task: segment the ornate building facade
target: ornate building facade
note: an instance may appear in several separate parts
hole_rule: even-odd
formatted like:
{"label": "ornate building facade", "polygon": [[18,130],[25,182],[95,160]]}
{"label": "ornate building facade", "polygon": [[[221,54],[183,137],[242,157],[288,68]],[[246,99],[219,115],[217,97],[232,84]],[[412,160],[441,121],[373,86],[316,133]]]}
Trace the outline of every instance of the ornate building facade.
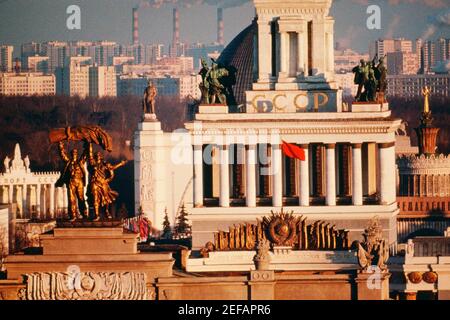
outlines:
{"label": "ornate building facade", "polygon": [[55,183],[58,179],[60,174],[57,172],[32,172],[30,168],[30,160],[28,156],[22,158],[20,146],[16,144],[13,157],[12,159],[7,156],[3,161],[4,171],[0,175],[0,199],[2,204],[17,204],[16,219],[39,219],[43,220],[56,218],[60,214],[67,210],[66,195],[66,188],[56,188]]}
{"label": "ornate building facade", "polygon": [[432,125],[432,114],[429,108],[428,95],[426,93],[424,111],[422,115],[420,126],[415,129],[419,143],[418,154],[399,154],[397,158],[398,176],[397,189],[400,212],[398,219],[398,241],[404,243],[415,236],[426,235],[442,236],[444,232],[450,225],[450,156],[437,153],[436,141],[439,129]]}
{"label": "ornate building facade", "polygon": [[[230,43],[219,59],[219,63],[237,70],[233,92],[227,97],[228,105],[200,105],[185,129],[172,134],[163,133],[158,122],[141,122],[135,136],[135,201],[137,207],[141,206],[158,228],[162,227],[164,208],[174,213],[180,203],[185,203],[189,210],[193,231],[193,248],[200,249],[207,241],[213,241],[214,232],[225,229],[234,224],[252,221],[283,207],[314,220],[325,220],[338,228],[348,229],[350,240],[360,239],[361,231],[374,216],[380,216],[384,234],[391,245],[396,243],[396,218],[398,211],[396,202],[395,133],[402,122],[398,119],[392,119],[388,103],[354,104],[350,110],[342,102],[342,93],[334,81],[334,20],[329,14],[331,0],[285,1],[255,0],[257,19]],[[307,158],[303,161],[287,158],[282,151],[283,141],[302,147]]]}

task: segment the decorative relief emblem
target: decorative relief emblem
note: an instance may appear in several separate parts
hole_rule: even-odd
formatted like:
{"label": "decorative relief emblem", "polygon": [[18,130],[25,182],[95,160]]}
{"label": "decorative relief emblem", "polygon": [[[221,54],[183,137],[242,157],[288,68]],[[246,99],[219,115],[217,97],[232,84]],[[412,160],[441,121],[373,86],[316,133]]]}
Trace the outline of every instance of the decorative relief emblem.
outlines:
{"label": "decorative relief emblem", "polygon": [[278,214],[272,213],[271,217],[263,217],[263,226],[267,231],[267,235],[269,239],[274,245],[281,246],[292,246],[297,239],[297,232],[298,226],[300,222],[299,219],[293,216],[293,212],[289,213],[284,213],[283,210]]}
{"label": "decorative relief emblem", "polygon": [[92,272],[80,273],[79,280],[74,284],[72,275],[68,273],[54,272],[40,272],[26,275],[27,282],[25,291],[21,291],[20,298],[23,300],[148,300],[148,291],[146,285],[146,273],[125,272],[119,273],[115,272],[111,273],[107,273],[103,272],[97,273]]}

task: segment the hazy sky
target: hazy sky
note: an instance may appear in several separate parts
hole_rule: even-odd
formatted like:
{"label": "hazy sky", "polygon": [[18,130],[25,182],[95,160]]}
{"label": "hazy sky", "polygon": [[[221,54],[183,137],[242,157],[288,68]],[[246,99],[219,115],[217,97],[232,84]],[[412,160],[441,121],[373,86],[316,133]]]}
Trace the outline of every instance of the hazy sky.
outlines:
{"label": "hazy sky", "polygon": [[[19,45],[24,42],[54,40],[111,40],[128,44],[131,40],[131,9],[141,2],[138,0],[0,0],[0,43],[5,44]],[[362,51],[367,51],[369,42],[380,37],[396,37],[417,38],[425,34],[431,22],[435,22],[435,32],[431,38],[442,36],[450,38],[450,0],[337,0],[333,2],[332,14],[336,21],[335,29],[336,33],[335,40],[346,46]],[[189,8],[181,8],[181,39],[190,42],[211,42],[216,40],[216,7],[206,4],[196,4]],[[144,43],[160,42],[168,44],[172,36],[172,12],[173,4],[164,4],[159,9],[149,7],[140,9],[140,41]],[[220,2],[224,4],[244,3],[242,6],[225,9],[225,34],[227,43],[252,21],[254,9],[251,1],[241,0],[180,0],[177,2],[185,4],[189,2],[199,3],[204,2],[211,3]],[[382,30],[369,30],[365,27],[367,18],[366,10],[369,3],[381,5],[382,11]],[[66,8],[73,4],[81,6],[82,30],[71,31],[66,28]],[[167,0],[167,2],[176,2],[176,0]],[[162,0],[152,0],[157,2]]]}

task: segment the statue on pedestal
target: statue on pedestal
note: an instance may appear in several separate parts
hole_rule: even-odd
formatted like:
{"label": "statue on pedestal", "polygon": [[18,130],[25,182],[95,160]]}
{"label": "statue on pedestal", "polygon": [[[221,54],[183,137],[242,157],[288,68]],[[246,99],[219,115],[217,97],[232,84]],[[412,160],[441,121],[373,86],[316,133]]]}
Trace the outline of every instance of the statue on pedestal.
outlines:
{"label": "statue on pedestal", "polygon": [[61,157],[65,163],[65,167],[59,179],[56,183],[57,188],[66,184],[68,191],[69,215],[69,219],[73,221],[79,218],[88,218],[88,207],[87,209],[84,193],[85,183],[87,175],[85,168],[86,159],[86,155],[83,153],[79,159],[77,149],[73,149],[70,156],[66,153],[64,141],[59,141],[59,151]]}
{"label": "statue on pedestal", "polygon": [[355,98],[356,102],[366,102],[385,103],[385,94],[387,87],[387,69],[384,63],[384,58],[380,58],[376,55],[372,61],[368,62],[361,60],[359,65],[353,68],[352,70],[355,74],[354,83],[359,87]]}
{"label": "statue on pedestal", "polygon": [[105,207],[105,214],[106,218],[110,219],[112,218],[109,212],[109,205],[115,201],[118,195],[118,193],[110,188],[109,184],[114,178],[114,171],[123,166],[127,163],[127,161],[123,161],[116,165],[113,165],[104,161],[103,156],[99,151],[94,156],[92,144],[89,144],[88,153],[90,178],[89,183],[89,202],[92,206],[94,211],[94,221],[98,221],[100,218],[100,209]]}
{"label": "statue on pedestal", "polygon": [[148,85],[145,90],[144,92],[143,103],[144,114],[155,114],[155,108],[156,96],[158,95],[158,91],[156,87],[153,83],[152,81],[148,81]]}
{"label": "statue on pedestal", "polygon": [[209,102],[209,84],[206,77],[210,70],[208,65],[205,59],[201,59],[202,68],[198,74],[202,77],[202,81],[199,86],[201,93],[201,104],[205,105],[210,103]]}
{"label": "statue on pedestal", "polygon": [[[85,193],[86,184],[88,180],[88,199],[89,205],[93,207],[93,220],[96,221],[100,220],[100,212],[101,208],[105,208],[105,214],[107,218],[111,218],[108,206],[114,202],[118,195],[118,193],[110,189],[109,183],[114,179],[114,171],[125,165],[126,161],[123,161],[116,165],[112,165],[104,161],[103,155],[99,152],[94,155],[93,150],[93,143],[100,145],[105,150],[112,151],[112,139],[104,130],[99,127],[92,126],[90,127],[71,127],[63,129],[56,129],[51,131],[49,136],[52,143],[59,143],[59,149],[60,155],[66,164],[56,185],[58,187],[66,185],[68,190],[69,218],[72,221],[89,217],[89,208],[86,204]],[[84,150],[80,158],[77,149],[73,149],[69,156],[66,152],[66,148],[65,143],[69,141],[80,141],[84,142]],[[86,165],[88,169],[86,172]]]}
{"label": "statue on pedestal", "polygon": [[206,61],[202,58],[202,68],[199,73],[202,77],[202,82],[199,86],[202,94],[201,103],[205,105],[212,104],[210,105],[216,104],[227,105],[227,94],[230,95],[230,89],[233,84],[233,71],[230,72],[230,70],[224,67],[220,66],[216,60],[212,59],[212,64],[211,68],[209,68]]}

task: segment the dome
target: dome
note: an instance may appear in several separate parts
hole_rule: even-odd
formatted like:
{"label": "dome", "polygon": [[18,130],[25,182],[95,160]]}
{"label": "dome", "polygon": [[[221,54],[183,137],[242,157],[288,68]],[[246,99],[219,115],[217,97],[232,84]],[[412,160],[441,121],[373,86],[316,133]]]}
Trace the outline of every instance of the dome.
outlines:
{"label": "dome", "polygon": [[236,79],[233,88],[233,96],[228,99],[229,105],[241,105],[246,103],[246,99],[245,92],[252,89],[252,85],[254,81],[254,47],[255,36],[257,33],[257,24],[255,20],[253,23],[236,36],[224,50],[218,59],[218,63],[228,68],[230,67],[236,70]]}

